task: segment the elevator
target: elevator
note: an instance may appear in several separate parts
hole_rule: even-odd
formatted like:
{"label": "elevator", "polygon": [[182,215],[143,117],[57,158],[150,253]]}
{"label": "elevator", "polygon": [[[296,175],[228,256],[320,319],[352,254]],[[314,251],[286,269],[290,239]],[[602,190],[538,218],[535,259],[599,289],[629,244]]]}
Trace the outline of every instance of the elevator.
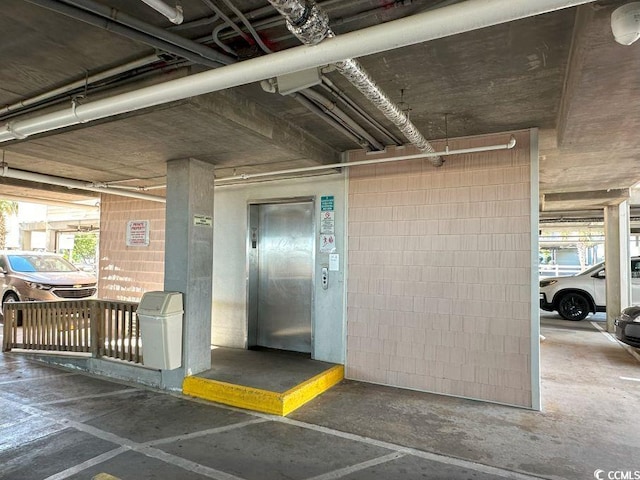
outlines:
{"label": "elevator", "polygon": [[248,259],[248,347],[263,347],[312,354],[312,326],[315,237],[314,202],[310,197],[269,203],[249,204],[249,223],[247,243]]}

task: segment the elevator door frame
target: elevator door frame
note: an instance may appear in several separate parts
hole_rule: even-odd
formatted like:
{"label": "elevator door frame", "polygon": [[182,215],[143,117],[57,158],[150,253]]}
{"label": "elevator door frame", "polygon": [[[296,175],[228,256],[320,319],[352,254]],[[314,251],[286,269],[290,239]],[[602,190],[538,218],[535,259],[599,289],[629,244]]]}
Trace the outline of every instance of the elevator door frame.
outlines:
{"label": "elevator door frame", "polygon": [[269,205],[303,203],[311,203],[311,217],[313,236],[312,269],[311,282],[310,317],[311,326],[310,333],[311,349],[311,358],[314,358],[315,342],[315,314],[316,266],[317,231],[316,220],[316,198],[312,196],[281,198],[252,201],[248,201],[247,206],[246,264],[247,332],[246,347],[250,348],[258,346],[258,290],[259,276],[252,270],[257,269],[258,260],[257,255],[258,248],[252,248],[252,226],[259,222],[259,207],[263,205]]}

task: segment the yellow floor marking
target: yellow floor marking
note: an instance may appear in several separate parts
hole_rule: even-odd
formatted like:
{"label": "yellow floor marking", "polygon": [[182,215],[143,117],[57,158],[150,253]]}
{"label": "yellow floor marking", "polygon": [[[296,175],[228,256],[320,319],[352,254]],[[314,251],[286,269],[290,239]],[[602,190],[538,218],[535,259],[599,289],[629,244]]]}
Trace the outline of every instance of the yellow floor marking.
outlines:
{"label": "yellow floor marking", "polygon": [[193,376],[185,378],[183,384],[183,394],[241,408],[283,416],[287,415],[338,383],[344,378],[344,369],[343,365],[337,365],[292,388],[284,393],[280,393]]}

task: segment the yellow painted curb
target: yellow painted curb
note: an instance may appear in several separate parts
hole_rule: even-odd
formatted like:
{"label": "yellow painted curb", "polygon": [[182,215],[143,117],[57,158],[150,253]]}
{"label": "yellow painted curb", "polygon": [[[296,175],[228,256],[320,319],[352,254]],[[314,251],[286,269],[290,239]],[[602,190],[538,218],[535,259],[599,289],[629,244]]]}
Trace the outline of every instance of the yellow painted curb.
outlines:
{"label": "yellow painted curb", "polygon": [[341,365],[337,365],[296,386],[282,394],[282,417],[287,415],[329,389],[344,379],[344,367]]}
{"label": "yellow painted curb", "polygon": [[292,388],[284,393],[280,393],[193,376],[186,377],[183,382],[183,394],[241,408],[283,416],[287,415],[341,381],[344,377],[344,369],[343,365],[337,365]]}
{"label": "yellow painted curb", "polygon": [[91,480],[120,480],[119,478],[106,473],[100,473],[91,478],[93,479]]}

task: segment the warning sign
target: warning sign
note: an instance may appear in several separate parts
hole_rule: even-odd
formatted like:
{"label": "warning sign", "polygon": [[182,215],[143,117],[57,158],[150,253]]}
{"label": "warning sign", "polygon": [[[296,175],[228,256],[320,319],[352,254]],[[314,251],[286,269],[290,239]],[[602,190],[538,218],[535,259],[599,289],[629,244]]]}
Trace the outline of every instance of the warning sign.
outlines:
{"label": "warning sign", "polygon": [[149,220],[135,220],[127,222],[126,239],[126,246],[142,246],[144,247],[149,246]]}
{"label": "warning sign", "polygon": [[325,234],[335,234],[335,212],[331,211],[326,211],[321,213],[321,218],[320,233]]}

